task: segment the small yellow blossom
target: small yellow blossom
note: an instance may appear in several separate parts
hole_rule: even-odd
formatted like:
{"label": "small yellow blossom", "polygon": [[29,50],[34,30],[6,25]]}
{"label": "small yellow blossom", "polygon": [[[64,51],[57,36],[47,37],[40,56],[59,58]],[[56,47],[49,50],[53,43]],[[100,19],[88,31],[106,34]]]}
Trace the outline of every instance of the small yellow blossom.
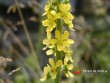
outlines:
{"label": "small yellow blossom", "polygon": [[75,42],[71,39],[68,39],[69,35],[70,34],[66,31],[65,30],[64,34],[61,34],[59,30],[56,30],[55,33],[55,39],[51,39],[51,44],[54,44],[52,45],[56,44],[57,45],[57,49],[58,51],[62,51],[64,47],[70,47],[70,44],[73,44]]}
{"label": "small yellow blossom", "polygon": [[66,24],[70,21],[71,21],[75,18],[74,17],[71,13],[67,12],[68,13],[62,13],[63,19]]}
{"label": "small yellow blossom", "polygon": [[67,64],[67,62],[68,61],[64,60],[64,72],[67,77],[73,77],[73,75],[70,71],[73,67],[73,65],[71,64]]}
{"label": "small yellow blossom", "polygon": [[47,26],[47,27],[46,31],[49,32],[51,32],[56,26],[56,24],[54,20],[47,19],[43,21],[42,22],[43,26]]}
{"label": "small yellow blossom", "polygon": [[44,66],[44,77],[39,80],[43,81],[47,80],[49,77],[53,77],[51,78],[54,79],[56,78],[57,70],[60,66],[61,68],[62,62],[63,61],[59,60],[57,61],[55,65],[55,63],[53,59],[51,58],[49,58],[50,67],[48,64],[45,68]]}
{"label": "small yellow blossom", "polygon": [[60,3],[59,8],[60,12],[61,11],[59,15],[60,18],[61,16],[64,21],[64,23],[68,25],[71,30],[73,27],[72,21],[74,18],[74,16],[69,12],[71,7],[69,3],[67,4]]}
{"label": "small yellow blossom", "polygon": [[44,77],[39,80],[44,81],[48,79],[50,71],[51,71],[49,66],[45,67],[44,68]]}
{"label": "small yellow blossom", "polygon": [[73,62],[72,55],[72,51],[68,48],[64,48],[63,50],[65,53],[65,60],[68,62],[69,61]]}
{"label": "small yellow blossom", "polygon": [[73,24],[72,21],[74,18],[74,17],[71,13],[67,12],[66,13],[62,13],[62,17],[64,21],[64,23],[68,25],[71,30],[73,28]]}
{"label": "small yellow blossom", "polygon": [[50,6],[51,5],[47,4],[44,9],[45,9],[46,12],[49,11],[50,7]]}
{"label": "small yellow blossom", "polygon": [[48,19],[55,20],[56,20],[56,11],[54,10],[50,10],[52,11],[49,11],[47,15]]}
{"label": "small yellow blossom", "polygon": [[51,66],[51,75],[52,79],[55,79],[56,77],[58,66],[59,68],[62,64],[62,61],[60,60],[57,61],[55,65],[55,63],[53,59],[51,58],[50,57],[49,62]]}
{"label": "small yellow blossom", "polygon": [[74,30],[73,27],[74,27],[72,21],[70,21],[67,23],[70,29],[73,30]]}
{"label": "small yellow blossom", "polygon": [[43,16],[47,14],[50,8],[50,4],[46,5],[44,9],[45,10],[45,14],[44,12]]}
{"label": "small yellow blossom", "polygon": [[47,33],[47,38],[43,40],[43,44],[47,46],[42,49],[44,50],[48,47],[50,46],[51,37],[52,37],[51,33]]}
{"label": "small yellow blossom", "polygon": [[47,53],[45,54],[50,55],[54,53],[53,47],[54,49],[55,47],[55,45],[52,45],[50,44],[52,35],[49,31],[49,33],[47,33],[47,38],[43,40],[43,44],[47,46],[42,49],[44,50],[48,48],[51,48],[45,52]]}
{"label": "small yellow blossom", "polygon": [[69,3],[67,4],[60,3],[59,8],[60,11],[64,12],[68,12],[69,11],[71,7]]}
{"label": "small yellow blossom", "polygon": [[50,32],[57,26],[56,21],[56,20],[61,19],[63,19],[65,24],[67,24],[70,29],[73,29],[73,25],[72,21],[74,18],[74,16],[70,13],[70,9],[71,7],[69,3],[68,4],[60,3],[59,8],[60,11],[58,12],[57,13],[55,9],[51,9],[50,6],[50,4],[46,5],[45,8],[45,13],[42,15],[47,15],[47,19],[43,21],[42,22],[43,26],[47,26],[47,27],[46,31],[49,32]]}
{"label": "small yellow blossom", "polygon": [[47,19],[43,21],[42,22],[43,27],[44,26],[48,26],[48,20]]}

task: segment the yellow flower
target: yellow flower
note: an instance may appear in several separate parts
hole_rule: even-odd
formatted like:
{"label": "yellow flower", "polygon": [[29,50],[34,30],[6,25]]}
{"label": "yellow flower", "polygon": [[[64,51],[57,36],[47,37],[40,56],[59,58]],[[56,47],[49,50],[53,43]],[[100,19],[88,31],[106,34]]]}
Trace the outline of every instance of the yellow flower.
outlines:
{"label": "yellow flower", "polygon": [[72,21],[70,21],[67,23],[70,29],[73,30],[74,30],[73,27],[74,27]]}
{"label": "yellow flower", "polygon": [[74,17],[71,13],[67,12],[66,13],[62,13],[62,17],[64,21],[64,23],[68,25],[71,30],[73,27],[72,21],[74,18]]}
{"label": "yellow flower", "polygon": [[50,57],[49,62],[51,66],[50,69],[51,67],[51,75],[52,79],[55,79],[56,77],[58,66],[59,68],[62,64],[62,61],[60,60],[57,61],[55,65],[55,63],[53,59],[51,58]]}
{"label": "yellow flower", "polygon": [[50,6],[51,5],[47,4],[44,9],[45,9],[46,12],[49,11],[50,7]]}
{"label": "yellow flower", "polygon": [[63,17],[61,18],[65,21],[63,22],[68,25],[71,30],[73,27],[72,21],[74,18],[74,16],[69,12],[71,7],[69,3],[67,4],[63,4],[62,2],[59,6],[59,11],[60,9],[61,13],[59,17]]}
{"label": "yellow flower", "polygon": [[50,44],[52,35],[50,32],[47,32],[47,38],[43,40],[43,44],[47,46],[42,49],[44,50],[48,48],[50,48],[47,52],[46,50],[46,54],[49,55],[53,54],[54,52],[53,48],[55,48],[55,45],[52,45]]}
{"label": "yellow flower", "polygon": [[70,47],[70,44],[73,44],[75,42],[71,39],[68,39],[69,35],[70,34],[66,31],[65,30],[64,34],[61,34],[59,30],[56,30],[55,33],[55,39],[51,39],[51,44],[54,45],[56,44],[57,45],[57,49],[58,51],[62,51],[64,47],[65,48],[66,47]]}
{"label": "yellow flower", "polygon": [[60,3],[59,8],[60,11],[64,12],[68,12],[69,11],[71,7],[69,3],[67,4]]}
{"label": "yellow flower", "polygon": [[47,4],[44,9],[45,10],[45,14],[44,12],[43,16],[47,14],[50,8],[50,4]]}
{"label": "yellow flower", "polygon": [[48,26],[48,19],[47,19],[43,21],[42,22],[43,27],[44,26]]}
{"label": "yellow flower", "polygon": [[46,30],[47,32],[51,32],[56,26],[55,20],[54,22],[53,20],[51,21],[50,19],[49,24],[49,25]]}
{"label": "yellow flower", "polygon": [[46,5],[45,8],[45,13],[42,15],[47,15],[47,19],[43,21],[42,22],[43,26],[47,26],[47,27],[46,31],[49,32],[50,32],[57,26],[56,21],[58,19],[63,19],[65,24],[67,24],[71,30],[73,27],[72,21],[74,18],[74,16],[69,12],[71,7],[69,3],[67,4],[63,4],[62,2],[59,6],[60,13],[59,11],[57,14],[56,10],[52,9],[50,11],[50,4]]}
{"label": "yellow flower", "polygon": [[63,50],[65,53],[65,59],[68,63],[69,59],[72,63],[73,62],[72,55],[72,51],[68,48],[64,48]]}
{"label": "yellow flower", "polygon": [[67,62],[68,61],[64,60],[64,72],[67,77],[73,77],[73,75],[70,71],[73,67],[73,65],[71,64],[67,64]]}
{"label": "yellow flower", "polygon": [[42,21],[43,26],[47,26],[46,32],[47,30],[47,32],[51,32],[56,26],[56,25],[55,21],[50,19],[45,19],[47,20]]}
{"label": "yellow flower", "polygon": [[47,56],[48,55],[52,55],[53,53],[55,57],[56,56],[55,47],[55,45],[51,45],[47,48],[51,48],[50,49],[46,51]]}
{"label": "yellow flower", "polygon": [[55,65],[55,63],[53,59],[51,58],[49,58],[50,67],[47,63],[47,65],[48,66],[44,67],[44,77],[39,80],[43,81],[47,80],[49,77],[53,77],[51,78],[54,79],[56,78],[57,70],[62,64],[62,61],[60,60],[57,61]]}
{"label": "yellow flower", "polygon": [[66,13],[62,13],[63,19],[66,24],[70,21],[71,21],[75,18],[74,17],[71,13],[67,12]]}
{"label": "yellow flower", "polygon": [[42,49],[44,50],[48,47],[50,46],[51,38],[52,36],[50,32],[48,33],[47,34],[47,38],[43,40],[43,44],[47,46]]}
{"label": "yellow flower", "polygon": [[49,66],[45,67],[44,68],[44,77],[39,80],[44,81],[46,80],[51,76],[49,75],[50,71],[51,71]]}
{"label": "yellow flower", "polygon": [[52,20],[56,20],[57,18],[56,19],[56,14],[57,14],[55,10],[52,10],[47,13],[47,18]]}

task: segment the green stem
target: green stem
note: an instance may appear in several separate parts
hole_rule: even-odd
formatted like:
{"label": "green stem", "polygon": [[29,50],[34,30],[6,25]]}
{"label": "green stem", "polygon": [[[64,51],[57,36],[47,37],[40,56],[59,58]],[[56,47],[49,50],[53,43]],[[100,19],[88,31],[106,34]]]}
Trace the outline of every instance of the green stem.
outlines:
{"label": "green stem", "polygon": [[58,19],[57,21],[57,25],[56,30],[59,30],[61,34],[62,32],[62,23],[61,19]]}
{"label": "green stem", "polygon": [[[56,75],[55,83],[60,83],[61,74],[60,69],[60,67],[57,72],[57,77]],[[56,51],[56,61],[63,59],[62,58],[62,56],[60,52],[58,51]]]}
{"label": "green stem", "polygon": [[[59,19],[57,21],[57,26],[56,30],[59,30],[61,34],[62,30],[62,21],[63,20]],[[61,76],[60,67],[57,72],[57,77],[56,75],[55,83],[60,83],[60,78]],[[56,63],[57,61],[62,59],[62,53],[58,51],[57,50],[57,46],[56,49]]]}

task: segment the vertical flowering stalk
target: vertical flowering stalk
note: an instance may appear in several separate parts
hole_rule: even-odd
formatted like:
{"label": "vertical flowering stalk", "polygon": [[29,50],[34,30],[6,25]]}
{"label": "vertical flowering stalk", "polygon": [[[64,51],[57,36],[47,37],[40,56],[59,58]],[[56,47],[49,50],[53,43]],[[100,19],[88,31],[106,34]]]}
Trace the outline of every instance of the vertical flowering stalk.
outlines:
{"label": "vertical flowering stalk", "polygon": [[[50,78],[54,79],[55,81],[55,83],[60,83],[61,72],[62,72],[68,77],[73,77],[73,75],[70,71],[73,67],[72,62],[73,64],[73,60],[71,54],[72,56],[72,52],[70,48],[70,45],[74,43],[75,42],[71,39],[69,39],[69,32],[67,31],[62,31],[63,26],[67,26],[69,29],[73,30],[73,26],[72,21],[74,18],[74,17],[70,12],[71,5],[69,4],[69,0],[49,0],[45,7],[45,13],[43,15],[45,18],[46,19],[42,21],[43,26],[47,27],[46,28],[47,36],[47,38],[43,40],[43,44],[46,46],[42,49],[45,50],[48,48],[48,50],[46,52],[47,55],[54,55],[55,59],[49,58],[49,65],[48,63],[46,67],[44,67],[44,77],[39,80],[44,81]],[[52,30],[55,34],[52,35]]]}

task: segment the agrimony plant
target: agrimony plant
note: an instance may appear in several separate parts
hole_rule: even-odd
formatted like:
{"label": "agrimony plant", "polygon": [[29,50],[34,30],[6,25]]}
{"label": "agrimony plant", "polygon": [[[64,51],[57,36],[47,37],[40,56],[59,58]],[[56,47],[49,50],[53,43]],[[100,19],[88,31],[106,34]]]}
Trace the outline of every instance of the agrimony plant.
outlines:
{"label": "agrimony plant", "polygon": [[[73,77],[73,75],[70,71],[73,67],[72,62],[73,64],[73,60],[71,54],[72,56],[72,52],[70,48],[70,45],[74,43],[75,42],[71,39],[69,39],[69,33],[68,31],[64,31],[61,29],[65,26],[66,26],[70,29],[73,30],[73,26],[72,21],[74,18],[74,16],[70,13],[71,5],[69,4],[69,0],[49,0],[44,9],[45,9],[45,13],[43,15],[45,18],[46,19],[42,21],[43,26],[47,27],[46,28],[47,38],[43,40],[43,44],[46,46],[42,49],[44,50],[49,49],[46,52],[47,55],[54,55],[55,59],[49,58],[49,65],[48,63],[46,67],[44,67],[44,77],[39,80],[44,81],[50,78],[51,78],[56,81],[54,82],[56,83],[60,83],[61,72],[62,72],[68,77]],[[51,33],[54,32],[54,34]]]}

